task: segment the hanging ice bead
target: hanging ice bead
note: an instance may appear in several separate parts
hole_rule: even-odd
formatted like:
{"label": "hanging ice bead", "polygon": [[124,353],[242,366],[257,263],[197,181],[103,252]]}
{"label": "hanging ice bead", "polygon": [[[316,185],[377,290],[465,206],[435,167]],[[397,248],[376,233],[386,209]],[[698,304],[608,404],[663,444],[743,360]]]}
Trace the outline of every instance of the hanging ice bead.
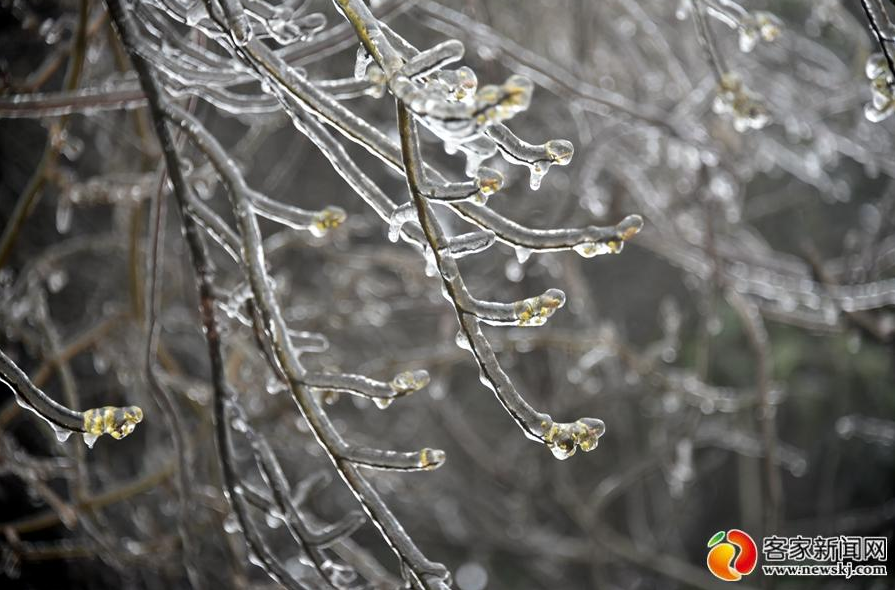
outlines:
{"label": "hanging ice bead", "polygon": [[455,342],[458,347],[464,350],[472,351],[472,346],[468,338],[462,329],[457,332],[455,339]]}
{"label": "hanging ice bead", "polygon": [[50,424],[55,434],[56,438],[58,442],[63,443],[67,441],[71,435],[73,431],[54,425],[56,424]]}
{"label": "hanging ice bead", "polygon": [[383,410],[387,409],[393,402],[394,398],[377,397],[372,399],[374,403],[378,409]]}
{"label": "hanging ice bead", "polygon": [[358,80],[365,80],[368,66],[372,63],[373,59],[362,46],[357,49],[354,70],[354,77]]}
{"label": "hanging ice bead", "polygon": [[544,148],[549,160],[538,160],[528,165],[530,174],[530,188],[533,190],[538,190],[541,184],[543,178],[548,172],[550,168],[553,164],[564,166],[570,162],[574,153],[574,148],[570,141],[562,140],[551,140],[544,144]]}
{"label": "hanging ice bead", "polygon": [[71,202],[65,198],[60,198],[58,202],[56,214],[56,228],[59,234],[66,234],[70,230],[72,221],[73,209]]}
{"label": "hanging ice bead", "polygon": [[99,435],[95,434],[88,433],[84,433],[82,436],[85,443],[88,448],[92,449],[96,441],[99,437]]}

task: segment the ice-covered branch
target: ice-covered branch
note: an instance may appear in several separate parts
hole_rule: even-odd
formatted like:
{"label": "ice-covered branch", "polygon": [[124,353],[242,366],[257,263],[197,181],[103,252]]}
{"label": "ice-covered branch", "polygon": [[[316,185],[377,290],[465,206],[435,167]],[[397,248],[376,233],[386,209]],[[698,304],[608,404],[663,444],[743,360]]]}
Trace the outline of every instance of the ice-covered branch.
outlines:
{"label": "ice-covered branch", "polygon": [[142,409],[136,406],[119,407],[109,406],[91,409],[82,412],[70,409],[55,401],[34,385],[25,373],[4,353],[0,350],[0,374],[3,380],[13,391],[19,404],[38,415],[51,426],[60,440],[65,440],[72,432],[81,433],[89,446],[101,435],[108,434],[117,440],[128,436],[143,419]]}

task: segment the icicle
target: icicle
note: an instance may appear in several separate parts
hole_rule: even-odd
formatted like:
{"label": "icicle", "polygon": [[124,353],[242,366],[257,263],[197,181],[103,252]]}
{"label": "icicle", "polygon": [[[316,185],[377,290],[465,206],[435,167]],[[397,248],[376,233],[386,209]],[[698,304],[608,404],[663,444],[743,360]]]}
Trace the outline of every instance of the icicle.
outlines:
{"label": "icicle", "polygon": [[60,198],[57,206],[56,217],[56,228],[59,234],[64,234],[68,233],[71,227],[73,211],[72,203],[68,199]]}
{"label": "icicle", "polygon": [[462,329],[457,332],[455,339],[456,345],[460,348],[468,351],[472,351],[472,346],[464,331]]}
{"label": "icicle", "polygon": [[96,441],[100,436],[96,434],[86,433],[82,434],[84,441],[88,448],[92,449]]}
{"label": "icicle", "polygon": [[392,242],[397,242],[400,237],[400,233],[403,225],[417,219],[417,214],[413,203],[405,203],[395,208],[389,219],[389,228],[388,239]]}
{"label": "icicle", "polygon": [[383,410],[387,409],[393,402],[395,398],[389,398],[377,397],[372,399],[374,403],[378,409]]}
{"label": "icicle", "polygon": [[71,435],[72,431],[68,429],[62,428],[56,425],[51,423],[52,430],[54,431],[56,438],[58,442],[63,443],[67,441]]}

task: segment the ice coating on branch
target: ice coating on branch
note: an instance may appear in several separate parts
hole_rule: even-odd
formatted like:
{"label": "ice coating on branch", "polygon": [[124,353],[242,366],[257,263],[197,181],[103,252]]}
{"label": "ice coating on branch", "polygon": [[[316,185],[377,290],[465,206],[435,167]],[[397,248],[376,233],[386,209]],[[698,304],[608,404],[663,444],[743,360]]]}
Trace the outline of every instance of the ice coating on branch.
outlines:
{"label": "ice coating on branch", "polygon": [[542,426],[544,430],[543,441],[557,459],[564,460],[574,455],[578,448],[585,452],[589,452],[597,447],[599,438],[605,433],[605,424],[601,420],[593,418],[583,418],[571,423],[544,422]]}
{"label": "ice coating on branch", "polygon": [[446,250],[455,258],[459,258],[484,251],[496,242],[496,234],[490,230],[472,232],[449,238],[447,248],[441,248],[442,251]]}
{"label": "ice coating on branch", "polygon": [[508,119],[528,108],[534,87],[532,81],[523,76],[513,75],[502,85],[489,85],[479,88],[472,98],[461,100],[458,96],[466,96],[466,86],[461,84],[452,91],[440,85],[420,85],[408,78],[400,76],[391,83],[390,88],[397,98],[404,102],[411,111],[419,117],[421,122],[443,140],[449,143],[472,139],[484,128]]}
{"label": "ice coating on branch", "polygon": [[496,144],[501,154],[505,160],[515,165],[522,165],[528,167],[530,175],[530,186],[532,190],[537,190],[540,186],[542,179],[553,165],[565,166],[570,163],[574,154],[574,147],[572,143],[566,140],[557,139],[551,140],[539,145],[529,143],[519,138],[504,125],[494,125],[487,130],[487,134]]}
{"label": "ice coating on branch", "polygon": [[880,122],[888,118],[895,110],[895,80],[885,57],[882,53],[874,53],[868,57],[865,67],[865,74],[871,81],[870,87],[872,100],[865,107],[865,117],[872,122]]}
{"label": "ice coating on branch", "polygon": [[[108,434],[116,439],[121,439],[132,433],[138,423],[142,422],[143,414],[141,408],[134,406],[120,407],[106,406],[85,411],[83,425],[85,432],[84,438],[88,443],[88,447],[98,437],[103,434]],[[93,438],[93,441],[88,441],[88,438]]]}
{"label": "ice coating on branch", "polygon": [[267,30],[275,41],[283,46],[307,39],[315,33],[320,31],[326,26],[327,22],[325,15],[318,13],[313,13],[296,18],[297,13],[292,13],[282,6],[272,7],[273,14],[266,22]]}
{"label": "ice coating on branch", "polygon": [[770,117],[766,109],[758,100],[743,84],[741,80],[736,74],[729,72],[723,76],[713,103],[713,110],[716,114],[730,117],[736,130],[741,133],[751,129],[758,130],[770,123]]}

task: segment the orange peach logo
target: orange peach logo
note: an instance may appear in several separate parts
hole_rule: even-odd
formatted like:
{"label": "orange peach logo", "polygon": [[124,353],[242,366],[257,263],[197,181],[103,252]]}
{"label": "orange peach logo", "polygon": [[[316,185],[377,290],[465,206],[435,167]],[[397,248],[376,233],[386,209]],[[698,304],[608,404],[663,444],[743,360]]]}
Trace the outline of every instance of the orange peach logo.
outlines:
{"label": "orange peach logo", "polygon": [[732,529],[726,532],[722,530],[713,535],[707,545],[710,549],[707,558],[707,566],[713,575],[724,581],[738,581],[745,575],[751,574],[757,563],[757,547],[750,535],[738,529]]}

